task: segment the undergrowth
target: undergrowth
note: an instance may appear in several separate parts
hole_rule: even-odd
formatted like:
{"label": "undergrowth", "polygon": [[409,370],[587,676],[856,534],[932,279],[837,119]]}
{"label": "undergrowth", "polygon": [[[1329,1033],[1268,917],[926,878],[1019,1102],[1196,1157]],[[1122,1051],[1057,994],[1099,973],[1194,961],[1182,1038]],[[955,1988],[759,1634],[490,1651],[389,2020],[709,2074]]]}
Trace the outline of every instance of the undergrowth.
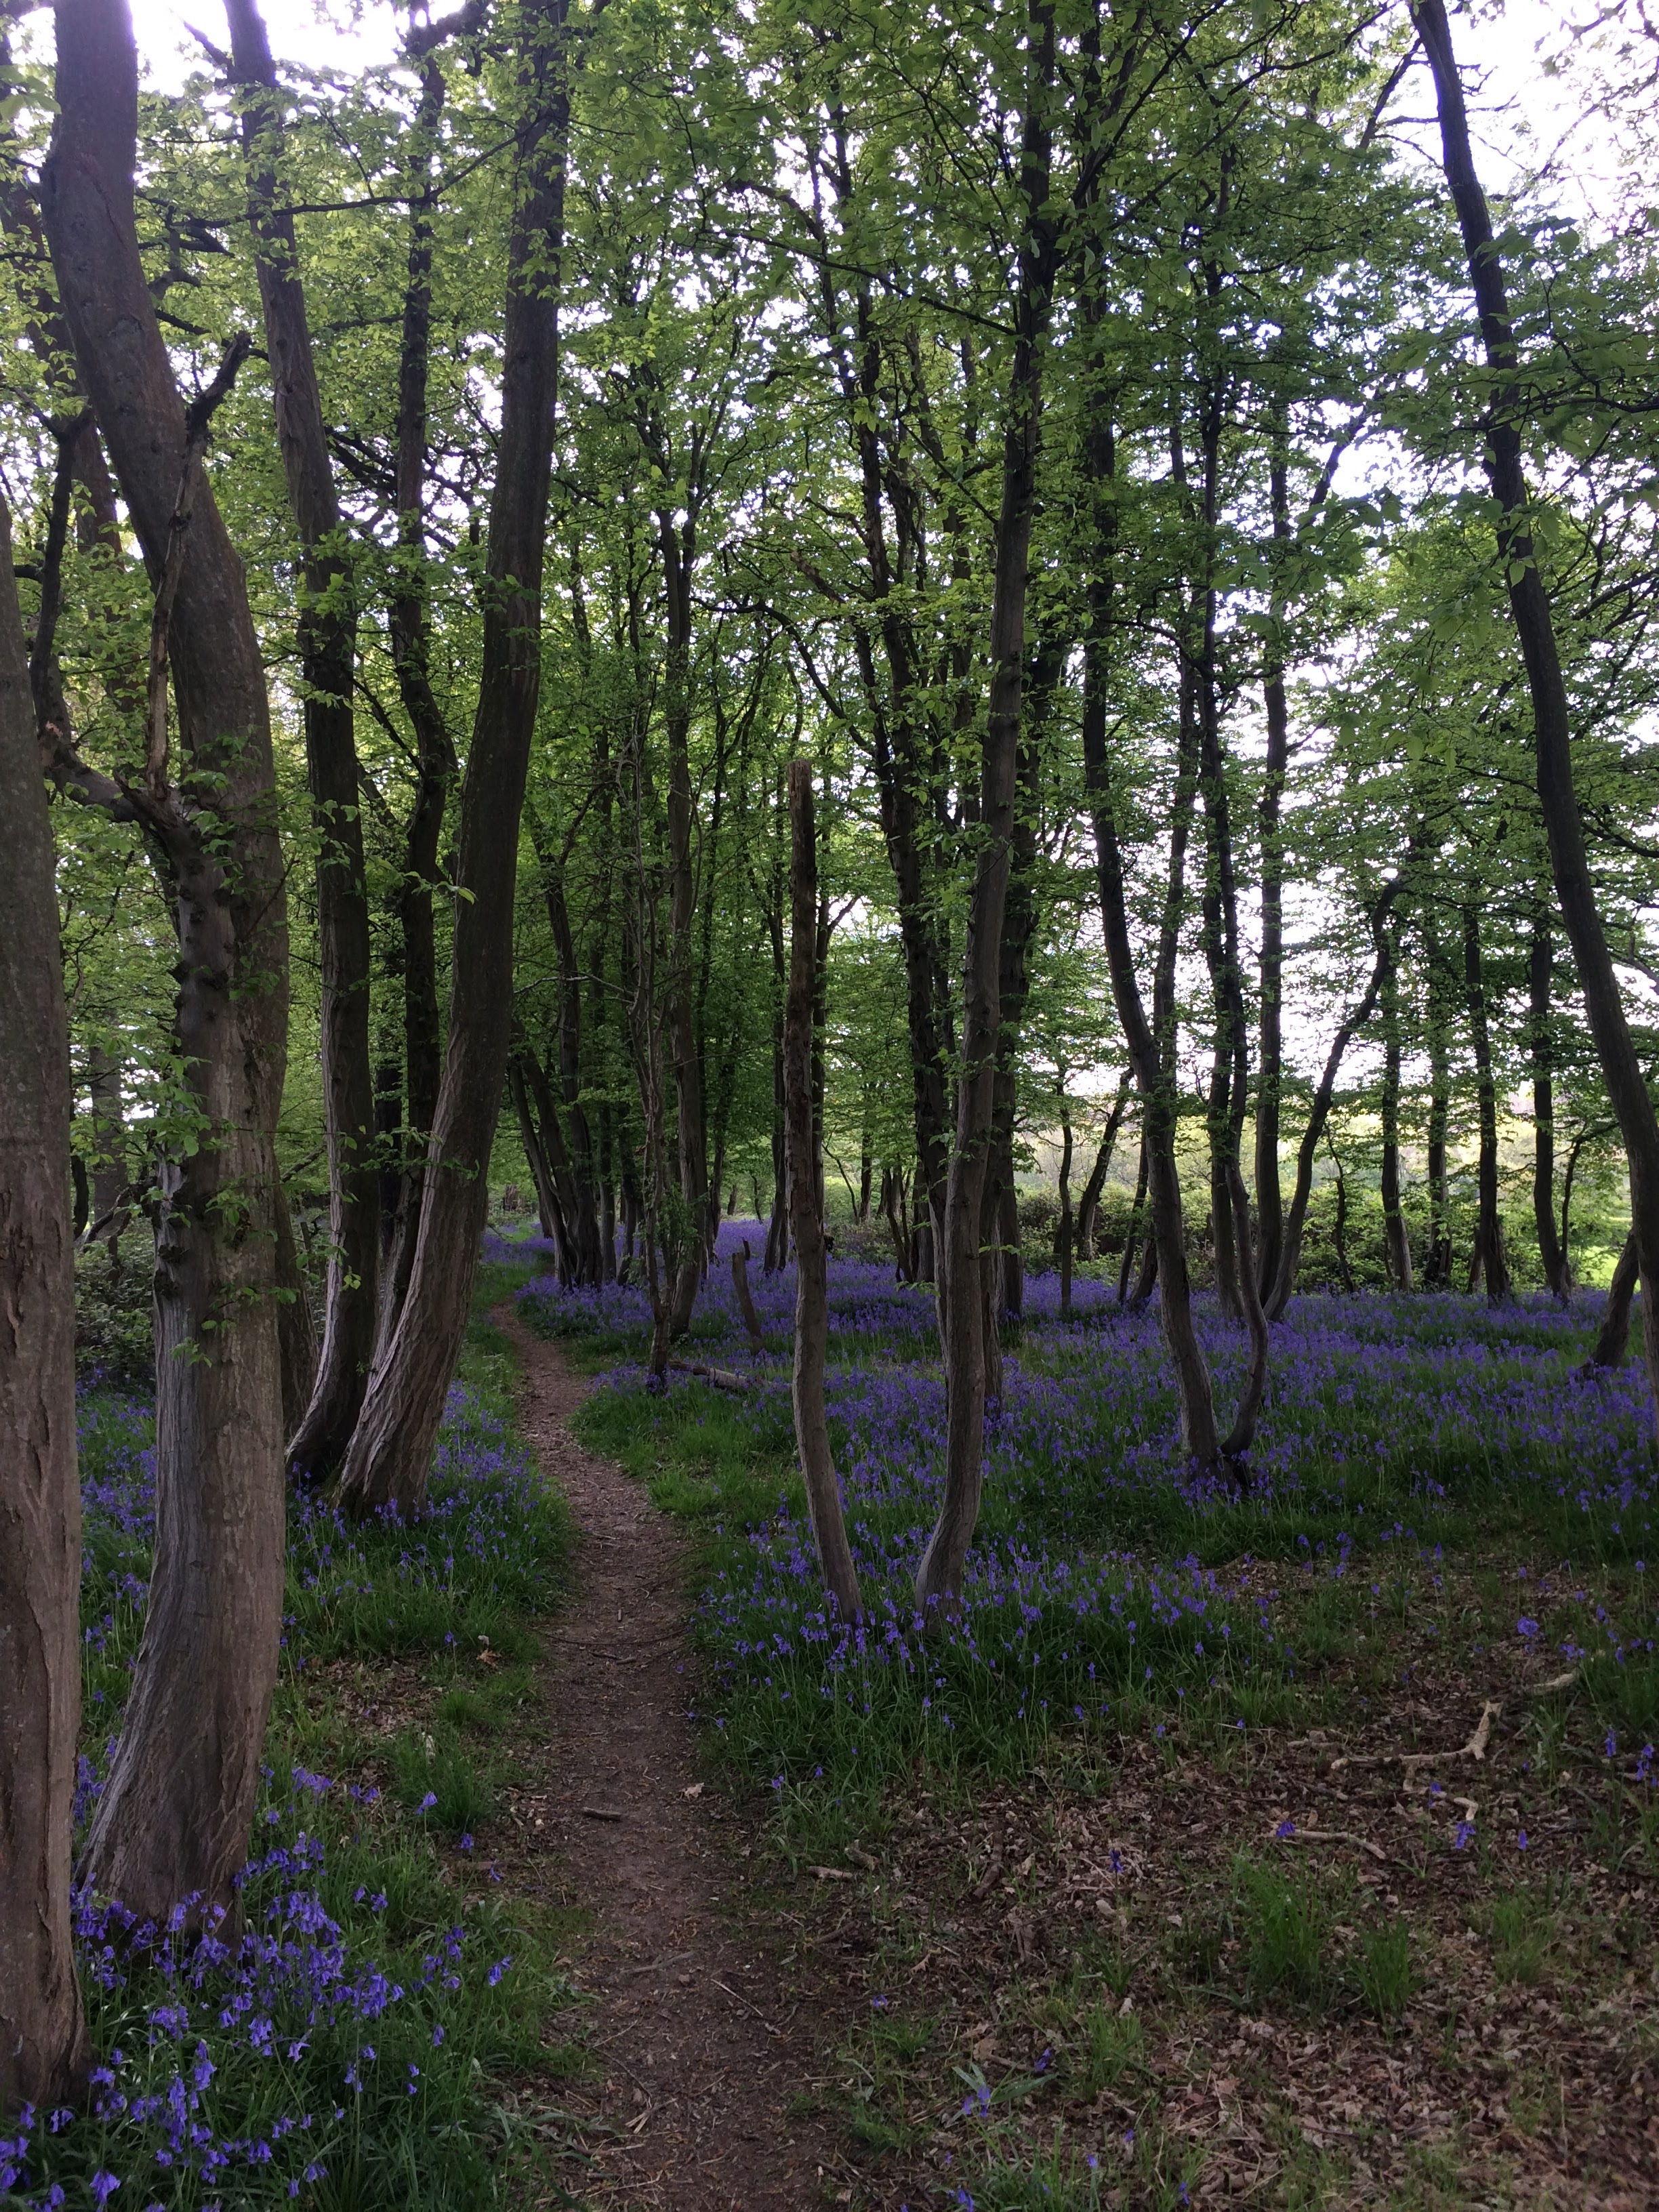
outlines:
{"label": "undergrowth", "polygon": [[[497,2201],[538,2152],[503,2119],[501,2085],[547,2061],[547,2024],[572,1996],[556,1965],[554,1926],[504,1905],[489,1857],[493,1785],[500,1744],[531,1693],[532,1617],[554,1601],[568,1541],[563,1503],[545,1489],[513,1423],[511,1350],[486,1316],[529,1272],[507,1259],[483,1268],[432,1474],[430,1515],[415,1527],[346,1524],[325,1502],[301,1496],[291,1504],[283,1658],[251,1858],[233,1914],[207,1932],[134,1928],[118,1905],[84,1897],[77,1906],[77,1943],[95,2063],[84,2108],[26,2115],[0,2146],[0,2203],[103,2208],[117,2193],[137,2212],[229,2212],[297,2203],[324,2212],[368,2212],[396,2202],[417,2212],[462,2212]],[[142,1400],[103,1383],[82,1396],[80,1438],[85,1500],[83,1752],[76,1814],[84,1827],[106,1771],[143,1626],[154,1506],[149,1410]],[[363,1732],[362,1698],[395,1656],[404,1696],[430,1711],[386,1742]]]}

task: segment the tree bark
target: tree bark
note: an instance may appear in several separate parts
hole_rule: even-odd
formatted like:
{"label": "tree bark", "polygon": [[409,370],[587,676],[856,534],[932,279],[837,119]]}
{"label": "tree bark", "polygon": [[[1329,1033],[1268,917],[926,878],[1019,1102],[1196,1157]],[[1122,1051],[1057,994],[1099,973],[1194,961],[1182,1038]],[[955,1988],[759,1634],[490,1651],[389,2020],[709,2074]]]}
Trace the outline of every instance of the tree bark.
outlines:
{"label": "tree bark", "polygon": [[1553,946],[1547,916],[1541,910],[1534,916],[1529,945],[1529,1048],[1532,1062],[1534,1142],[1533,1202],[1542,1269],[1549,1291],[1564,1305],[1571,1302],[1572,1281],[1566,1250],[1558,1231],[1554,1204],[1554,1110],[1553,1091],[1554,1038],[1552,1020]]}
{"label": "tree bark", "polygon": [[1426,1167],[1431,1212],[1431,1232],[1424,1277],[1425,1288],[1446,1289],[1451,1283],[1450,1209],[1448,1155],[1449,1097],[1448,978],[1437,935],[1426,907],[1421,919],[1426,973],[1426,1026],[1431,1077],[1430,1108],[1426,1136]]}
{"label": "tree bark", "polygon": [[812,1097],[813,1018],[818,928],[817,855],[811,764],[799,758],[788,763],[788,799],[792,830],[790,971],[785,1025],[784,1066],[788,1135],[790,1218],[796,1254],[796,1309],[793,1379],[793,1402],[799,1454],[817,1549],[827,1592],[840,1619],[849,1623],[863,1618],[860,1590],[845,1526],[838,1480],[833,1462],[823,1399],[827,1345],[827,1255],[820,1206],[817,1128]]}
{"label": "tree bark", "polygon": [[312,1400],[319,1358],[318,1340],[307,1290],[295,1241],[291,1212],[286,1192],[278,1178],[274,1195],[275,1259],[283,1435],[292,1437]]}
{"label": "tree bark", "polygon": [[1389,913],[1403,880],[1403,869],[1385,885],[1374,903],[1370,919],[1372,935],[1377,948],[1375,963],[1361,1000],[1340,1024],[1328,1052],[1298,1150],[1296,1179],[1284,1229],[1279,1271],[1265,1310],[1270,1322],[1280,1321],[1294,1291],[1316,1158],[1328,1121],[1340,1068],[1352,1036],[1367,1023],[1377,1003],[1389,963],[1386,931]]}
{"label": "tree bark", "polygon": [[1499,1212],[1497,1097],[1478,915],[1474,904],[1465,906],[1462,916],[1465,986],[1476,1073],[1480,1133],[1477,1181],[1480,1200],[1473,1274],[1484,1274],[1489,1302],[1495,1305],[1506,1303],[1511,1293]]}
{"label": "tree bark", "polygon": [[1072,1316],[1074,1222],[1071,1188],[1071,1173],[1073,1153],[1073,1136],[1069,1106],[1062,1090],[1060,1100],[1062,1134],[1062,1147],[1059,1174],[1059,1196],[1060,1215],[1056,1235],[1056,1255],[1060,1275],[1060,1310],[1062,1320]]}
{"label": "tree bark", "polygon": [[[378,1345],[387,1343],[406,1297],[418,1237],[428,1153],[441,1079],[443,1045],[434,915],[434,896],[441,886],[438,850],[458,765],[452,731],[432,684],[430,604],[426,568],[425,501],[435,187],[433,173],[438,128],[447,92],[444,71],[434,45],[421,57],[421,93],[410,138],[408,253],[399,351],[395,483],[398,542],[387,612],[389,638],[401,702],[415,738],[415,793],[405,826],[404,861],[396,897],[404,999],[404,1089],[394,1200],[383,1212],[381,1291]],[[405,45],[447,33],[442,21],[412,30]]]}
{"label": "tree bark", "polygon": [[[182,1897],[204,1911],[232,1900],[232,1880],[244,1862],[279,1650],[285,1511],[275,1270],[275,1127],[282,1092],[288,1020],[286,911],[264,669],[240,563],[198,463],[211,404],[227,374],[186,413],[143,276],[132,208],[137,116],[137,64],[125,0],[64,0],[57,13],[58,114],[42,179],[42,209],[66,324],[158,597],[145,780],[112,789],[65,757],[67,732],[48,731],[66,787],[143,819],[175,886],[179,982],[172,1038],[206,1139],[163,1166],[155,1272],[157,1534],[145,1627],[117,1753],[88,1843],[83,1876],[144,1917],[162,1918]],[[182,774],[170,780],[166,675],[170,664]]]}
{"label": "tree bark", "polygon": [[520,816],[539,692],[542,581],[557,366],[557,324],[570,100],[564,38],[566,0],[536,0],[523,11],[527,50],[520,56],[520,118],[504,329],[501,427],[488,536],[479,693],[461,805],[455,866],[457,891],[448,1039],[427,1165],[417,1242],[407,1295],[392,1335],[379,1353],[338,1485],[343,1502],[358,1515],[391,1507],[407,1518],[422,1511],[435,1437],[466,1320],[487,1204],[486,1172],[506,1072],[511,1030],[513,920]]}
{"label": "tree bark", "polygon": [[1133,1075],[1127,1069],[1123,1073],[1094,1162],[1078,1201],[1075,1231],[1075,1248],[1078,1260],[1086,1261],[1096,1258],[1096,1225],[1101,1200],[1121,1124],[1133,1092]]}
{"label": "tree bark", "polygon": [[0,817],[7,825],[9,859],[0,919],[0,2115],[25,2104],[55,2105],[79,2090],[89,2057],[70,1936],[71,1821],[80,1715],[81,1506],[76,1451],[74,1238],[70,1211],[71,1091],[52,839],[37,747],[29,671],[12,568],[9,514],[0,505]]}
{"label": "tree bark", "polygon": [[1391,933],[1387,943],[1389,959],[1382,983],[1382,1001],[1384,1036],[1384,1068],[1381,1104],[1382,1144],[1381,1188],[1386,1254],[1390,1280],[1395,1289],[1408,1294],[1413,1289],[1413,1259],[1408,1230],[1401,1206],[1399,1134],[1401,1048],[1400,1028],[1396,940]]}
{"label": "tree bark", "polygon": [[1525,404],[1518,386],[1518,352],[1510,315],[1504,267],[1472,155],[1465,106],[1443,0],[1413,0],[1412,17],[1434,72],[1447,180],[1462,231],[1486,360],[1495,379],[1483,428],[1486,474],[1500,514],[1498,536],[1516,631],[1526,667],[1534,720],[1537,787],[1547,829],[1557,896],[1589,1021],[1629,1164],[1632,1214],[1646,1314],[1656,1318],[1644,1331],[1648,1370],[1659,1417],[1659,1123],[1626,1013],[1595,899],[1573,777],[1571,718],[1551,608],[1528,518],[1528,497],[1518,428]]}
{"label": "tree bark", "polygon": [[[1275,588],[1269,608],[1269,643],[1262,681],[1267,740],[1259,816],[1261,837],[1261,923],[1259,1051],[1255,1127],[1255,1177],[1259,1237],[1256,1277],[1264,1297],[1276,1281],[1283,1241],[1283,1199],[1279,1161],[1283,1067],[1282,1019],[1284,854],[1281,812],[1288,767],[1289,720],[1280,630],[1285,613],[1281,593]],[[1275,550],[1281,556],[1290,540],[1287,438],[1283,402],[1275,402],[1269,469],[1270,507]]]}
{"label": "tree bark", "polygon": [[1579,1373],[1588,1377],[1599,1370],[1616,1370],[1623,1364],[1626,1351],[1632,1302],[1640,1272],[1637,1243],[1633,1230],[1622,1247],[1608,1291],[1597,1339],[1589,1358]]}
{"label": "tree bark", "polygon": [[292,519],[304,555],[297,624],[308,781],[319,847],[317,870],[318,948],[321,985],[320,1058],[330,1166],[331,1235],[322,1343],[311,1401],[287,1446],[289,1463],[318,1482],[331,1478],[346,1449],[363,1395],[377,1334],[380,1230],[370,1026],[370,917],[360,810],[354,709],[356,616],[355,583],[330,457],[292,216],[282,200],[276,164],[283,125],[274,63],[257,0],[226,0],[235,76],[243,90],[241,124],[249,206],[277,429]]}
{"label": "tree bark", "polygon": [[1026,600],[1042,391],[1042,357],[1059,253],[1059,226],[1049,203],[1055,32],[1051,0],[1030,0],[1020,177],[1023,226],[1014,305],[1015,343],[1006,402],[1000,506],[995,536],[988,713],[981,767],[977,860],[969,908],[963,963],[962,1065],[957,1084],[956,1133],[947,1182],[940,1274],[945,1279],[942,1344],[947,1401],[946,1465],[939,1516],[918,1568],[915,1593],[921,1607],[957,1601],[978,1510],[983,1473],[987,1361],[980,1269],[983,1197],[992,1130],[999,1036],[1001,948],[1015,825],[1015,793],[1024,672]]}

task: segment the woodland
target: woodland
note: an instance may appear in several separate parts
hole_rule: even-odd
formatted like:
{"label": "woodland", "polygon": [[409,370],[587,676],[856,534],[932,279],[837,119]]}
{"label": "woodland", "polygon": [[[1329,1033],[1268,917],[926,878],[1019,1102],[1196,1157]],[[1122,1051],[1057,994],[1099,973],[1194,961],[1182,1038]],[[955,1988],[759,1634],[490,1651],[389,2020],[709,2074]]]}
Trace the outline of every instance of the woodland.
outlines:
{"label": "woodland", "polygon": [[[1657,32],[1640,0],[1559,10],[1532,58],[1577,137],[1503,143],[1467,46],[1504,15],[1425,0],[480,1],[396,12],[392,60],[285,52],[253,0],[206,9],[179,88],[141,69],[128,0],[0,5],[0,776],[13,844],[0,912],[0,2205],[727,2204],[1605,2203],[1650,2202],[1659,1671],[1645,1565],[1659,1448],[1659,483]],[[712,2193],[620,2166],[579,1927],[524,1888],[531,1772],[560,1742],[543,1673],[595,1553],[523,1407],[535,1372],[587,1378],[573,1428],[675,1532],[677,1723],[757,1865],[756,1958],[853,1949],[806,2006],[800,2177]]]}

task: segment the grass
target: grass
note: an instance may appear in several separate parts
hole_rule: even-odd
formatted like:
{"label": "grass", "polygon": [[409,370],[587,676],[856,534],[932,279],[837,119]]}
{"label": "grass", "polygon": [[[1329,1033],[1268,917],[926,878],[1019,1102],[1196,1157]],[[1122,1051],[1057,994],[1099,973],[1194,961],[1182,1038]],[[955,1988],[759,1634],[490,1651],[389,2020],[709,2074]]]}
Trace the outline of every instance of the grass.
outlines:
{"label": "grass", "polygon": [[[1595,1316],[1448,1298],[1304,1301],[1277,1344],[1255,1498],[1243,1503],[1179,1480],[1161,1349],[1111,1312],[1029,1317],[988,1446],[985,1503],[964,1613],[917,1632],[907,1582],[937,1503],[942,1408],[925,1298],[882,1291],[877,1317],[854,1273],[832,1277],[830,1428],[872,1621],[860,1640],[823,1616],[781,1366],[763,1358],[742,1398],[679,1377],[654,1398],[623,1364],[583,1408],[584,1440],[624,1463],[684,1528],[697,1577],[708,1750],[760,1816],[779,1868],[870,1864],[874,1951],[861,1976],[930,2023],[914,2052],[872,2031],[842,2052],[848,2148],[920,2202],[910,2160],[948,2170],[975,2205],[1181,2203],[1205,2156],[1163,2116],[1184,2081],[1237,2071],[1278,2178],[1242,2164],[1224,2186],[1278,2203],[1469,2201],[1480,2154],[1461,2142],[1399,2142],[1381,2115],[1321,2146],[1255,2067],[1253,2038],[1355,2051],[1363,2068],[1439,2076],[1429,2102],[1461,2110],[1486,2021],[1542,1990],[1570,2008],[1650,1960],[1651,1914],[1604,1900],[1659,1878],[1659,1656],[1648,1569],[1656,1491],[1638,1376],[1587,1389],[1570,1380]],[[644,1336],[613,1297],[599,1332],[545,1285],[522,1309],[594,1358],[637,1360]],[[1123,1904],[1103,1924],[1066,1918],[1068,1866]],[[712,1278],[701,1337],[724,1363],[747,1367]],[[1485,1694],[1504,1705],[1486,1767],[1455,1759]],[[1218,1401],[1231,1389],[1238,1343],[1211,1333]],[[933,1854],[901,1885],[896,1865],[927,1832]],[[1439,1746],[1446,1763],[1402,1772],[1387,1760]],[[1115,1875],[1116,1840],[1146,1844],[1146,1863]],[[1337,1777],[1326,1765],[1336,1748],[1382,1758]],[[1283,1814],[1334,1832],[1273,1839]],[[1046,1955],[1014,1935],[1036,1920],[1050,1928]],[[1093,1840],[1072,1852],[1066,1824],[1082,1819]]]}
{"label": "grass", "polygon": [[[371,2212],[394,2201],[417,2212],[459,2212],[505,2201],[544,2167],[537,2136],[504,2124],[501,2092],[517,2078],[580,2062],[568,2043],[550,2053],[550,2033],[573,1996],[558,1967],[556,1924],[506,1905],[489,1860],[494,1799],[516,1717],[533,1695],[534,1616],[556,1601],[568,1540],[563,1504],[542,1486],[513,1425],[511,1352],[487,1312],[526,1280],[526,1267],[497,1263],[483,1269],[432,1480],[432,1516],[413,1528],[346,1526],[318,1500],[296,1500],[291,1516],[283,1669],[272,1712],[252,1858],[239,1893],[241,1925],[208,1940],[125,1929],[118,1909],[85,1904],[80,1929],[83,1984],[97,2064],[87,2109],[53,2123],[36,2114],[0,2147],[0,2201],[31,2205],[126,2203],[176,2212],[303,2204],[322,2212]],[[86,1503],[84,1741],[78,1816],[90,1814],[141,1634],[149,1564],[149,1413],[134,1395],[94,1387],[81,1406],[81,1448]],[[364,1719],[390,1708],[408,1716],[388,1736]]]}

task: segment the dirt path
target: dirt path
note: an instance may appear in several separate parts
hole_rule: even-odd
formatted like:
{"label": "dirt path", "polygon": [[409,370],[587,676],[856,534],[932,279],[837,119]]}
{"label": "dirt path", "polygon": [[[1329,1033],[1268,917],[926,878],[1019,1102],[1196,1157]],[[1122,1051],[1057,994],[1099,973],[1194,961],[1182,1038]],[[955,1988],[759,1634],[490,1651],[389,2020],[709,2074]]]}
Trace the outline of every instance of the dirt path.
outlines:
{"label": "dirt path", "polygon": [[576,1978],[592,2002],[581,2039],[605,2068],[604,2081],[575,2086],[560,2099],[579,2117],[592,2167],[576,2187],[596,2205],[696,2212],[794,2212],[840,2199],[851,2179],[818,2125],[791,2118],[788,2101],[811,2074],[816,2010],[769,1953],[738,1940],[737,1918],[749,1838],[740,1818],[696,1784],[683,1547],[671,1525],[621,1468],[584,1450],[567,1425],[590,1387],[556,1346],[535,1337],[505,1308],[495,1316],[520,1358],[520,1422],[544,1471],[562,1486],[577,1525],[577,1589],[551,1634],[544,1679],[550,1746],[546,1790],[526,1804],[535,1842],[556,1858],[567,1897],[592,1923],[574,1959]]}

